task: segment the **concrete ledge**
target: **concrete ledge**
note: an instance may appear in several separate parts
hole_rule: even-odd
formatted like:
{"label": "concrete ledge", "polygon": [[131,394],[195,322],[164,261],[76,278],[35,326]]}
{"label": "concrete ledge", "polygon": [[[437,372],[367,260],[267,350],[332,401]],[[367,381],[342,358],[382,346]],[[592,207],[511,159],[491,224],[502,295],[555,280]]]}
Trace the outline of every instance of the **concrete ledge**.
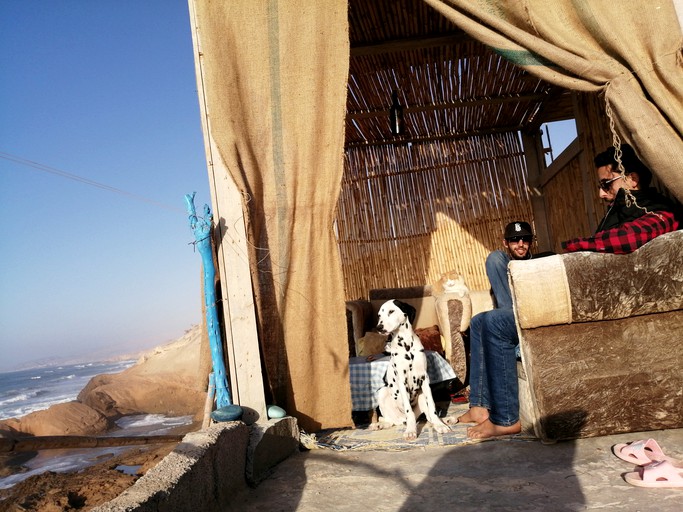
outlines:
{"label": "concrete ledge", "polygon": [[270,474],[273,467],[293,453],[298,447],[298,427],[294,418],[286,418],[255,424],[248,428],[243,422],[228,422],[215,424],[202,431],[187,434],[176,448],[159,463],[114,500],[92,509],[98,512],[165,512],[199,510],[208,512],[224,510],[233,495],[247,487],[247,474],[249,474],[249,484],[254,485]]}
{"label": "concrete ledge", "polygon": [[271,474],[275,466],[298,450],[299,442],[299,431],[296,419],[291,417],[252,424],[246,462],[246,479],[248,484],[253,487]]}

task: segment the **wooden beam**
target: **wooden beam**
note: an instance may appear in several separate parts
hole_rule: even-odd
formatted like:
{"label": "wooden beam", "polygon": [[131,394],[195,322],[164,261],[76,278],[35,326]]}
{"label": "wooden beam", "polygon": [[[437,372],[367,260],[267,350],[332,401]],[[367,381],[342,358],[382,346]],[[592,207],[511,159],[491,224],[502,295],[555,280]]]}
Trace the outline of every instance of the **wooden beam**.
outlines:
{"label": "wooden beam", "polygon": [[35,451],[49,449],[84,448],[114,447],[123,446],[174,443],[180,443],[185,435],[136,436],[106,437],[82,436],[70,436],[42,436],[7,438],[0,438],[0,453]]}
{"label": "wooden beam", "polygon": [[575,138],[555,160],[547,167],[545,171],[540,177],[538,184],[539,187],[544,187],[560,172],[567,166],[569,162],[575,158],[582,150],[578,138]]}
{"label": "wooden beam", "polygon": [[[541,102],[549,97],[545,94],[530,94],[526,95],[516,94],[511,95],[492,97],[483,97],[477,98],[456,100],[451,102],[428,105],[420,105],[403,107],[404,114],[409,113],[415,113],[430,112],[440,110],[446,110],[471,106],[492,105],[516,102],[532,102],[536,101]],[[388,116],[390,110],[386,109],[373,109],[373,110],[353,112],[347,113],[347,118],[354,119],[361,119],[382,116]]]}
{"label": "wooden beam", "polygon": [[476,41],[462,31],[458,31],[449,35],[433,37],[421,37],[387,40],[380,43],[354,46],[352,45],[350,49],[350,54],[351,58],[355,57],[379,55],[389,53],[411,51],[429,48],[457,45],[467,41]]}
{"label": "wooden beam", "polygon": [[537,131],[533,134],[522,134],[522,139],[524,150],[525,160],[527,171],[527,181],[530,187],[530,200],[535,223],[536,235],[539,251],[548,251],[552,250],[552,232],[551,227],[548,221],[547,209],[543,188],[540,184],[541,179],[545,166],[542,144],[540,133]]}
{"label": "wooden beam", "polygon": [[443,140],[456,140],[463,139],[475,136],[481,136],[501,133],[516,132],[521,130],[521,126],[515,126],[496,127],[486,128],[479,128],[451,134],[443,134],[431,136],[415,137],[395,137],[395,138],[361,142],[354,142],[346,144],[346,149],[362,147],[389,145],[395,144],[397,145],[429,142]]}
{"label": "wooden beam", "polygon": [[565,120],[573,118],[573,112],[569,112],[565,115],[557,112],[555,106],[557,102],[561,100],[562,95],[569,91],[560,87],[552,87],[543,95],[543,99],[537,111],[528,121],[524,128],[524,132],[531,135],[535,134],[540,129],[541,125],[550,122]]}

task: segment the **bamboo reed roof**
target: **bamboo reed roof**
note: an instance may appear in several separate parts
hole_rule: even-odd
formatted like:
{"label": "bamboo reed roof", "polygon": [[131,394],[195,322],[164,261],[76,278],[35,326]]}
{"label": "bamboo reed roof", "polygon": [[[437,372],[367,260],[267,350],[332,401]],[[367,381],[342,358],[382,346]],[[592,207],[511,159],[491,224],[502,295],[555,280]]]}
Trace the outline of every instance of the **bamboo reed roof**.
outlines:
{"label": "bamboo reed roof", "polygon": [[[400,142],[442,141],[499,133],[536,130],[544,122],[573,118],[570,93],[544,82],[512,64],[469,36],[421,0],[349,0],[351,56],[347,103],[346,148],[389,144]],[[405,130],[403,135],[394,136],[390,129],[389,116],[393,91],[397,91],[399,102],[403,109]]]}

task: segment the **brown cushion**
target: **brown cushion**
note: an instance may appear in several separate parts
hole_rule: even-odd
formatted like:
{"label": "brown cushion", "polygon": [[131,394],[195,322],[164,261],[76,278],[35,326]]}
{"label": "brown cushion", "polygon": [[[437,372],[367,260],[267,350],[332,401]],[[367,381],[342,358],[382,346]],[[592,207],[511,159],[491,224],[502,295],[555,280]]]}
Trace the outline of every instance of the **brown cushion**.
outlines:
{"label": "brown cushion", "polygon": [[383,335],[376,332],[366,332],[364,336],[356,341],[356,355],[359,357],[366,357],[370,355],[379,354],[384,352],[387,336],[388,335]]}
{"label": "brown cushion", "polygon": [[442,341],[442,337],[438,325],[433,325],[432,327],[420,328],[415,329],[415,332],[418,336],[425,350],[435,351],[444,357],[444,351]]}

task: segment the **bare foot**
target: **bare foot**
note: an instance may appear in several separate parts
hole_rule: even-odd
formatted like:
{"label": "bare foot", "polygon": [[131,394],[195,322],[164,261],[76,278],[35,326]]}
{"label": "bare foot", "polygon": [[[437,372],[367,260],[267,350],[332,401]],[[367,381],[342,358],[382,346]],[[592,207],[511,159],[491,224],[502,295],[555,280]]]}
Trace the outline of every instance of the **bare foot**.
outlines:
{"label": "bare foot", "polygon": [[473,423],[478,424],[488,419],[489,415],[487,408],[477,406],[473,406],[464,414],[459,417],[457,421],[459,423]]}
{"label": "bare foot", "polygon": [[484,439],[497,436],[517,434],[517,433],[521,432],[521,422],[519,421],[509,426],[501,426],[494,424],[487,418],[485,421],[473,427],[469,427],[467,430],[468,437],[475,439]]}

